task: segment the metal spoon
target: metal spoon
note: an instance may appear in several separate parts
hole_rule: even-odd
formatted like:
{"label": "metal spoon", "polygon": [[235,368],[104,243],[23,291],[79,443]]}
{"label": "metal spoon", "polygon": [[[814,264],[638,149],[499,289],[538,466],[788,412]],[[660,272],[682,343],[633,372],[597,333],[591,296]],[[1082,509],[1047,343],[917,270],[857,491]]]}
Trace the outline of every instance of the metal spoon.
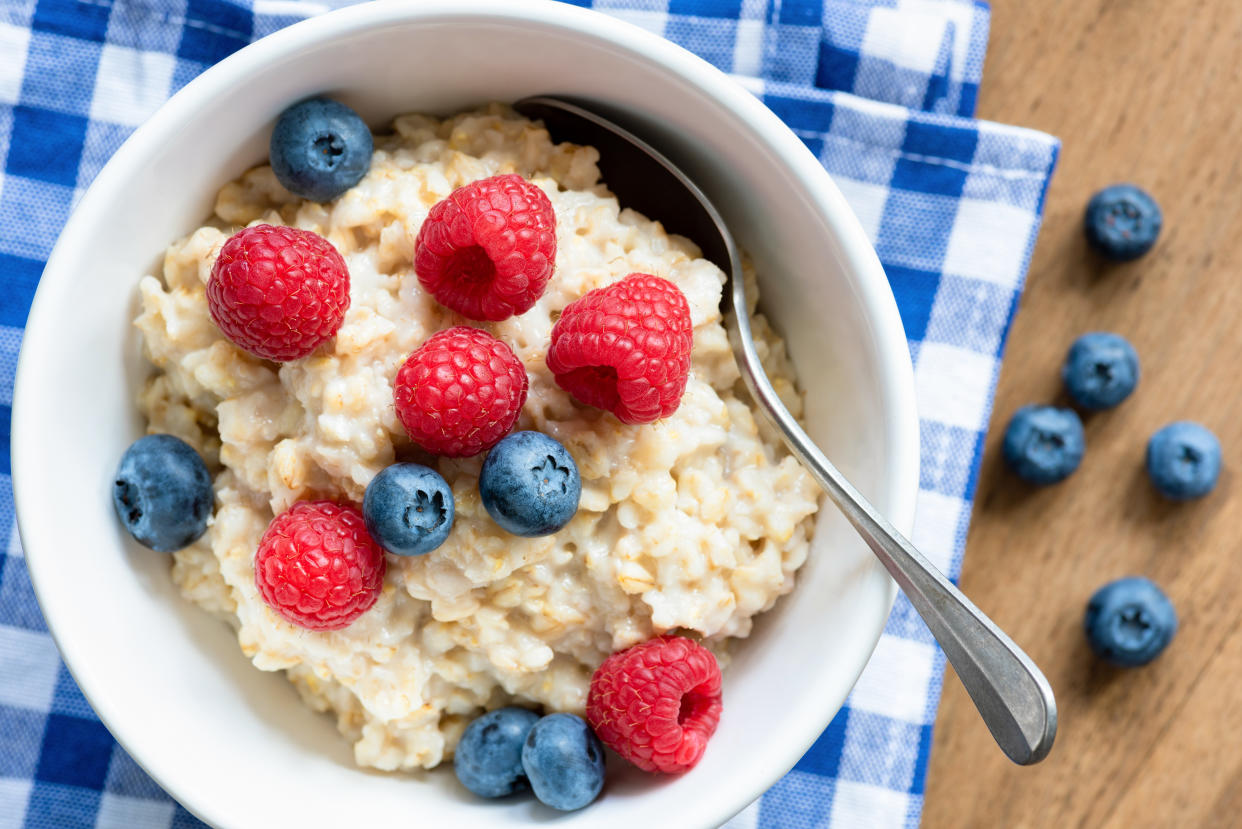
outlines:
{"label": "metal spoon", "polygon": [[544,96],[522,99],[514,107],[525,116],[542,120],[555,140],[594,146],[600,151],[599,167],[606,183],[622,204],[663,222],[667,229],[696,241],[706,258],[722,268],[728,279],[722,305],[731,342],[743,379],[757,404],[782,435],[789,448],[815,478],[869,546],[918,611],[945,652],[997,743],[1010,759],[1023,766],[1043,760],[1054,742],[1057,720],[1055,700],[1047,680],[1026,654],[881,516],[815,445],[780,401],[762,367],[753,342],[740,258],[731,234],[705,195],[663,155],[622,127],[569,101]]}

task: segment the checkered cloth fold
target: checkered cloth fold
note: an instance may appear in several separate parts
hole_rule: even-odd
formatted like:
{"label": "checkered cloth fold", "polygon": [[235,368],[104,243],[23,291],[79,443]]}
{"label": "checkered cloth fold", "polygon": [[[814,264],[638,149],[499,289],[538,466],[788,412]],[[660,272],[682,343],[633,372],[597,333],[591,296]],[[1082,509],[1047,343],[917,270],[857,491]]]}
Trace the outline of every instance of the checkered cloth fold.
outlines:
{"label": "checkered cloth fold", "polygon": [[[877,248],[897,300],[915,367],[923,455],[914,542],[952,577],[959,572],[984,435],[1005,338],[1018,300],[1058,150],[1057,140],[1037,132],[972,120],[987,38],[988,6],[970,0],[572,0],[659,33],[732,74],[771,107],[812,149],[841,188]],[[13,519],[8,439],[15,362],[26,317],[43,265],[74,202],[120,143],[170,95],[204,69],[252,40],[333,5],[292,0],[0,0],[0,429],[0,538],[8,541],[0,560],[0,827],[160,829],[201,825],[148,778],[100,724],[64,668],[33,597]],[[900,597],[874,655],[843,710],[791,772],[731,823],[729,827],[896,827],[917,825],[944,657],[909,604]]]}

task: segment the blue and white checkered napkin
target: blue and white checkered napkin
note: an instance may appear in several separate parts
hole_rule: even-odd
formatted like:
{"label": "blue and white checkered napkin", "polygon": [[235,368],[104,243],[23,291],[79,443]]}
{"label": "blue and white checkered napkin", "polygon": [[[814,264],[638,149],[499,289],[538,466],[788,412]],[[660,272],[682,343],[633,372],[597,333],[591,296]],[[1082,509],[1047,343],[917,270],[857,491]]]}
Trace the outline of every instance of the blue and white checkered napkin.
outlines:
{"label": "blue and white checkered napkin", "polygon": [[[915,365],[923,457],[914,542],[951,576],[958,573],[1000,356],[1033,246],[1059,142],[1045,134],[972,120],[990,18],[984,2],[964,0],[573,0],[652,30],[697,53],[750,87],[810,146],[835,179],[875,244],[897,299]],[[177,827],[201,825],[146,777],[99,723],[62,665],[34,600],[13,522],[8,437],[14,366],[28,308],[45,260],[76,198],[126,136],[172,93],[198,73],[248,42],[328,6],[289,0],[0,0],[0,421],[0,539],[8,539],[0,573],[0,828]],[[844,709],[795,768],[729,827],[899,827],[917,825],[945,658],[909,604],[900,598],[870,664]]]}

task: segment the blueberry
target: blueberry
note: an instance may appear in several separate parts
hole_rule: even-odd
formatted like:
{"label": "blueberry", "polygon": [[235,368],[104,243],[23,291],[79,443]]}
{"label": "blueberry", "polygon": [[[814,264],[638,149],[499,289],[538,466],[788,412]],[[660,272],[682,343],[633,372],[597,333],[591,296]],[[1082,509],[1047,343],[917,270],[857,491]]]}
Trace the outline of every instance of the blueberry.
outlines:
{"label": "blueberry", "polygon": [[581,491],[580,475],[572,456],[558,441],[539,432],[523,431],[508,435],[490,451],[482,467],[479,482],[482,503],[495,522],[508,532],[519,536],[532,537],[552,534],[564,526],[576,512]]}
{"label": "blueberry", "polygon": [[454,522],[455,508],[452,490],[441,475],[429,468],[415,463],[397,463],[384,469],[373,478],[365,492],[362,509],[368,532],[383,548],[396,555],[411,556],[424,554],[439,547],[448,536]]}
{"label": "blueberry", "polygon": [[529,785],[522,761],[524,744],[531,729],[539,719],[538,715],[528,710],[514,707],[506,707],[489,712],[472,721],[464,731],[455,753],[454,768],[459,781],[472,792],[482,797],[496,798],[527,789]]}
{"label": "blueberry", "polygon": [[1084,408],[1092,410],[1108,409],[1118,405],[1132,393],[1138,383],[1140,372],[1138,356],[1132,345],[1124,338],[1116,334],[1095,331],[1079,337],[1071,346],[1062,369],[1062,379],[1070,396]]}
{"label": "blueberry", "polygon": [[1042,485],[1056,483],[1066,478],[1078,468],[1085,450],[1084,432],[1080,418],[1074,411],[1047,406],[1025,406],[1016,411],[1005,432],[1002,449],[1005,460],[1017,475],[1030,483]]}
{"label": "blueberry", "polygon": [[564,812],[579,809],[595,800],[604,784],[605,762],[603,747],[599,739],[582,718],[571,714],[558,713],[541,718],[530,730],[522,750],[522,763],[535,796],[546,805]]}
{"label": "blueberry", "polygon": [[1205,427],[1197,423],[1186,421],[1178,421],[1161,428],[1149,440],[1146,456],[1146,467],[1152,483],[1161,494],[1171,499],[1186,500],[1203,496],[1212,490],[1217,482],[1221,467],[1221,446],[1215,435]]}
{"label": "blueberry", "polygon": [[205,463],[196,451],[181,439],[164,433],[141,437],[127,449],[120,462],[113,485],[113,501],[118,515],[126,530],[141,544],[156,551],[171,552],[184,548],[204,534],[213,504],[212,482]]}
{"label": "blueberry", "polygon": [[1128,577],[1109,583],[1097,590],[1088,603],[1084,622],[1086,634],[1091,647],[1102,658],[1122,667],[1135,667],[1149,663],[1159,655],[1169,643],[1178,628],[1178,619],[1173,605],[1164,593],[1148,579],[1140,577]]}
{"label": "blueberry", "polygon": [[1142,189],[1130,184],[1117,184],[1105,188],[1094,195],[1087,206],[1084,218],[1085,233],[1089,244],[1104,257],[1118,261],[1133,260],[1143,255],[1155,244],[1162,225],[1162,213],[1154,199]]}
{"label": "blueberry", "polygon": [[288,108],[279,116],[272,134],[269,149],[269,159],[276,177],[287,190],[297,196],[314,201],[326,202],[336,198],[358,182],[369,169],[373,145],[371,133],[358,114],[345,105],[327,99],[315,98],[303,101]]}

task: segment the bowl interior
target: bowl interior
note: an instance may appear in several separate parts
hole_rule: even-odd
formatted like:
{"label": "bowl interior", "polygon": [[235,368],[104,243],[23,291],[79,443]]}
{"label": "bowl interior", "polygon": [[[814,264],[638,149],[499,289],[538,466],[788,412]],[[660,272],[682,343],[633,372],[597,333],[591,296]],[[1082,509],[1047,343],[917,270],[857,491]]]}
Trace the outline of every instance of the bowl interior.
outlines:
{"label": "bowl interior", "polygon": [[[865,493],[903,529],[912,518],[917,459],[909,364],[896,312],[873,255],[826,174],[772,115],[704,63],[639,30],[561,4],[426,3],[371,4],[300,24],[234,56],[185,89],[117,154],[74,214],[46,270],[28,326],[19,373],[13,431],[17,505],[24,544],[44,613],[74,675],[105,722],[135,758],[192,811],[220,826],[365,825],[405,813],[428,825],[497,826],[554,817],[531,800],[484,804],[460,789],[449,772],[392,776],[359,770],[331,721],[304,708],[284,678],[254,670],[225,626],[182,599],[168,576],[168,558],[129,543],[114,518],[108,492],[116,461],[142,428],[132,400],[145,372],[132,326],[137,279],[156,270],[163,247],[203,221],[221,184],[264,159],[271,122],[290,101],[324,92],[352,105],[377,127],[406,111],[452,112],[481,103],[547,92],[595,100],[642,122],[659,146],[682,161],[717,203],[760,273],[764,306],[790,345],[807,396],[809,431]],[[659,780],[613,767],[605,797],[583,813],[557,816],[558,824],[600,827],[640,824],[714,826],[757,796],[796,761],[844,699],[873,647],[891,603],[892,584],[843,520],[826,505],[798,589],[764,617],[725,675],[725,717],[701,765],[679,779]],[[71,522],[61,519],[65,504],[75,504]]]}

